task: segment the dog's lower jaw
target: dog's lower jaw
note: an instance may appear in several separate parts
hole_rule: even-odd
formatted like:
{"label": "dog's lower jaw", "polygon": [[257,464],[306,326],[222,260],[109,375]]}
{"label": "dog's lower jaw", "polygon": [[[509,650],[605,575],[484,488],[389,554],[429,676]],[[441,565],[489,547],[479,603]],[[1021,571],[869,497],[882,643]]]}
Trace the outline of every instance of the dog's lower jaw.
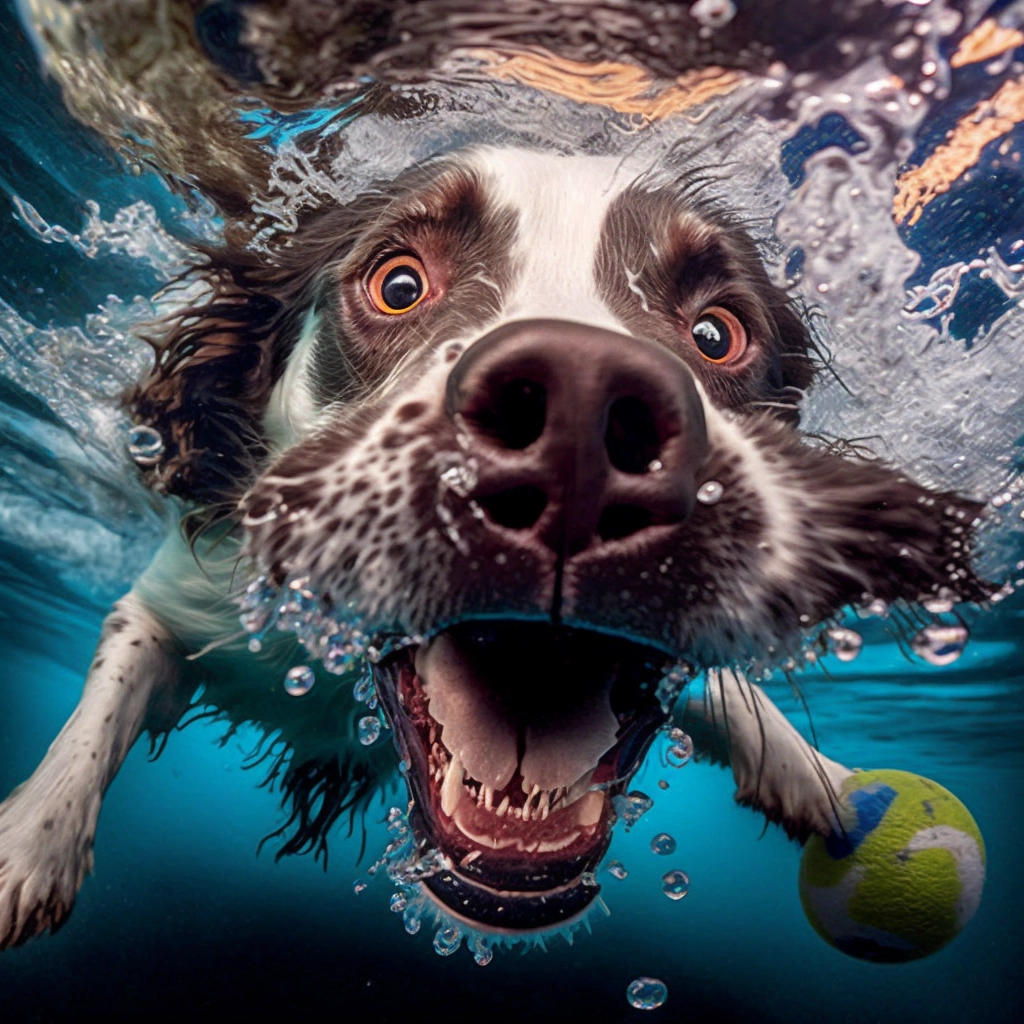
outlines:
{"label": "dog's lower jaw", "polygon": [[[168,633],[133,593],[118,601],[108,618],[78,706],[31,777],[0,805],[0,951],[48,930],[56,931],[68,917],[83,879],[93,868],[93,840],[102,797],[134,742],[145,728],[163,728],[181,712],[172,710],[181,677],[181,655]],[[165,717],[159,724],[153,721],[154,712]]]}

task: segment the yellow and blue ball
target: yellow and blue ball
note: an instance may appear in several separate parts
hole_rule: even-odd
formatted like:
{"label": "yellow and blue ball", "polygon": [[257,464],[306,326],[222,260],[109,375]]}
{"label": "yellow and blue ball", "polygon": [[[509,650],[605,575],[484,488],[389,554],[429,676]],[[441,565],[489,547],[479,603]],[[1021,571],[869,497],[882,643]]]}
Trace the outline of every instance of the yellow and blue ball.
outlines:
{"label": "yellow and blue ball", "polygon": [[953,794],[929,779],[896,769],[855,772],[844,784],[838,813],[843,827],[826,837],[815,835],[807,842],[802,857],[799,880],[801,899],[806,916],[817,932],[832,945],[853,957],[880,962],[903,962],[931,955],[954,938],[979,908],[985,876],[985,852],[982,836],[970,812]]}

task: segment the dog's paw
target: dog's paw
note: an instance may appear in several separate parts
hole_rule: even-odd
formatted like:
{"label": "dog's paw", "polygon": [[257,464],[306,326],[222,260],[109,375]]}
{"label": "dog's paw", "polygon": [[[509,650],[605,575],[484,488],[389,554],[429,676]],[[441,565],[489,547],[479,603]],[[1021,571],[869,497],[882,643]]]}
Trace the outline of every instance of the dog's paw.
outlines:
{"label": "dog's paw", "polygon": [[0,951],[19,945],[42,932],[58,930],[68,917],[82,882],[93,866],[93,826],[96,818],[87,808],[61,806],[59,812],[51,800],[34,801],[30,782],[14,792],[0,807]]}

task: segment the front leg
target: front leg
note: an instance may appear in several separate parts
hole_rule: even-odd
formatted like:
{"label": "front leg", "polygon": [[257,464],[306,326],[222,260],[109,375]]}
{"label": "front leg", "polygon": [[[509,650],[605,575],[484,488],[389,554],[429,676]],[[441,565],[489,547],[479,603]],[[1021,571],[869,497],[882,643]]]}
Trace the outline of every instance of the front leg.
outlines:
{"label": "front leg", "polygon": [[34,773],[0,805],[0,950],[19,944],[48,929],[54,931],[66,920],[85,874],[92,870],[94,833],[102,797],[135,740],[146,727],[159,731],[172,725],[181,706],[181,655],[171,637],[133,593],[118,602],[104,624],[101,639],[88,675],[81,700]]}
{"label": "front leg", "polygon": [[731,766],[736,784],[736,801],[761,811],[768,819],[780,823],[790,835],[804,839],[812,832],[827,834],[836,826],[835,806],[844,780],[853,772],[822,755],[805,741],[762,689],[731,670],[709,671],[703,693],[690,696],[684,712],[683,726],[693,738],[698,754]]}

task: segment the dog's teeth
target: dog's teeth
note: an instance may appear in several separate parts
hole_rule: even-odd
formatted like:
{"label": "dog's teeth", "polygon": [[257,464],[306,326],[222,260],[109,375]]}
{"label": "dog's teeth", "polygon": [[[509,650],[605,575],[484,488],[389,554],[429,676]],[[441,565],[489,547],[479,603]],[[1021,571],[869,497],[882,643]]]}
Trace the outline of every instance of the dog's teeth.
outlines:
{"label": "dog's teeth", "polygon": [[492,786],[483,786],[484,800],[484,805],[488,811],[493,810],[493,801],[494,791]]}
{"label": "dog's teeth", "polygon": [[507,794],[499,805],[495,813],[499,817],[504,817],[508,809],[510,801],[509,797]]}
{"label": "dog's teeth", "polygon": [[541,820],[546,820],[550,812],[550,791],[545,790],[540,797],[539,806]]}
{"label": "dog's teeth", "polygon": [[449,818],[453,815],[460,801],[463,790],[464,770],[459,752],[454,752],[441,786],[441,804],[442,810]]}

